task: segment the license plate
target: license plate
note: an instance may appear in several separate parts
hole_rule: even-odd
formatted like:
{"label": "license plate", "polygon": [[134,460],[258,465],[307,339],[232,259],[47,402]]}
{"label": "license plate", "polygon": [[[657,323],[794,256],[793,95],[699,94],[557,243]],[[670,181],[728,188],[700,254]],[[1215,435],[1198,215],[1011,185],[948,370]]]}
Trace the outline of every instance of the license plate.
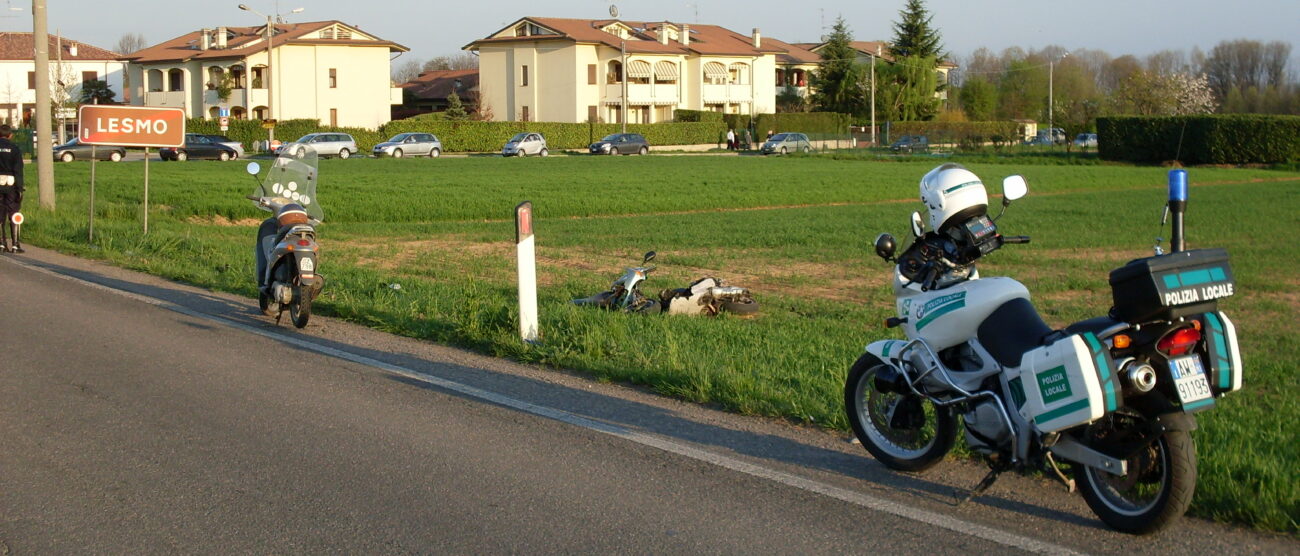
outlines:
{"label": "license plate", "polygon": [[306,273],[310,273],[314,272],[314,263],[312,259],[308,258],[301,258],[299,262],[300,271]]}
{"label": "license plate", "polygon": [[1208,398],[1212,395],[1199,356],[1193,355],[1172,359],[1170,367],[1180,399],[1184,405],[1189,403]]}

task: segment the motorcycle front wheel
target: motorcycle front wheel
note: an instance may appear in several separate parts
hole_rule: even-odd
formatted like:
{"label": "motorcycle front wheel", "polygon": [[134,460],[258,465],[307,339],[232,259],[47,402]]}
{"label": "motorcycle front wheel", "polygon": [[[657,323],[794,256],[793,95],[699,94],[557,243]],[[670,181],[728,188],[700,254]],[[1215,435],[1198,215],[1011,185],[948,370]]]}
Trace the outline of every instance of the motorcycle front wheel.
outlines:
{"label": "motorcycle front wheel", "polygon": [[[1112,475],[1104,471],[1080,464],[1072,465],[1081,493],[1088,505],[1103,522],[1114,529],[1131,534],[1148,534],[1165,528],[1183,515],[1193,498],[1197,473],[1195,446],[1189,432],[1172,430],[1166,432],[1152,444],[1126,459],[1127,473],[1122,476]],[[1112,426],[1095,424],[1088,433],[1091,438],[1119,432]]]}
{"label": "motorcycle front wheel", "polygon": [[956,436],[956,419],[948,409],[938,407],[917,395],[881,391],[877,388],[875,376],[889,366],[871,353],[866,353],[859,358],[850,371],[845,387],[845,400],[847,415],[856,436],[869,453],[888,468],[899,471],[920,472],[934,466],[951,450]]}
{"label": "motorcycle front wheel", "polygon": [[310,318],[312,301],[311,296],[311,287],[295,286],[293,294],[293,299],[289,305],[290,316],[293,323],[299,329],[303,328],[307,325]]}

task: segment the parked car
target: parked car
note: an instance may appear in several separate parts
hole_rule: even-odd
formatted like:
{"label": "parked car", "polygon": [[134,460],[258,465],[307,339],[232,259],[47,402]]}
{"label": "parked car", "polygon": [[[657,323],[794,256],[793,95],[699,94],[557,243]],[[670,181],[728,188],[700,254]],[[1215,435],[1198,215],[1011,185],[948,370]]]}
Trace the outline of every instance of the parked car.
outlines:
{"label": "parked car", "polygon": [[354,153],[358,152],[357,144],[351,135],[344,133],[332,133],[313,133],[305,135],[295,141],[284,144],[275,150],[275,154],[288,153],[293,156],[300,158],[306,155],[309,150],[314,152],[321,157],[335,156],[342,159],[348,158]]}
{"label": "parked car", "polygon": [[903,135],[889,146],[892,152],[902,153],[929,152],[928,137],[923,135]]}
{"label": "parked car", "polygon": [[[91,156],[92,146],[80,143],[79,139],[75,137],[65,143],[53,147],[53,158],[66,162],[71,162],[75,160],[89,160]],[[125,155],[125,148],[118,146],[95,146],[95,158],[99,160],[109,160],[115,162],[122,160]]]}
{"label": "parked car", "polygon": [[237,152],[237,158],[242,158],[245,154],[244,146],[241,142],[235,141],[224,135],[218,135],[208,134],[207,137],[213,142],[230,147]]}
{"label": "parked car", "polygon": [[649,145],[647,141],[642,135],[633,133],[620,133],[607,136],[589,146],[590,154],[607,154],[611,155],[634,154],[639,154],[643,155],[649,153]]}
{"label": "parked car", "polygon": [[199,159],[212,159],[227,161],[237,157],[238,153],[234,148],[215,142],[206,135],[200,134],[186,133],[184,145],[178,148],[169,147],[159,148],[159,154],[163,161],[185,161],[192,158]]}
{"label": "parked car", "polygon": [[395,158],[401,158],[405,156],[423,156],[436,157],[440,156],[442,146],[439,139],[431,133],[400,133],[385,141],[374,146],[372,153],[375,157],[388,156]]}
{"label": "parked car", "polygon": [[538,155],[544,157],[548,156],[549,152],[544,138],[540,133],[530,132],[521,132],[512,137],[504,146],[502,150],[502,155],[507,157],[512,156],[523,156]]}
{"label": "parked car", "polygon": [[1096,148],[1098,145],[1098,137],[1096,133],[1079,133],[1074,140],[1074,146],[1082,148]]}
{"label": "parked car", "polygon": [[1026,142],[1027,145],[1036,146],[1040,146],[1063,145],[1068,141],[1063,128],[1039,129],[1034,138]]}
{"label": "parked car", "polygon": [[773,135],[764,142],[760,149],[763,155],[776,153],[784,155],[790,152],[800,152],[807,153],[811,151],[811,145],[810,141],[806,135],[802,133],[785,132]]}

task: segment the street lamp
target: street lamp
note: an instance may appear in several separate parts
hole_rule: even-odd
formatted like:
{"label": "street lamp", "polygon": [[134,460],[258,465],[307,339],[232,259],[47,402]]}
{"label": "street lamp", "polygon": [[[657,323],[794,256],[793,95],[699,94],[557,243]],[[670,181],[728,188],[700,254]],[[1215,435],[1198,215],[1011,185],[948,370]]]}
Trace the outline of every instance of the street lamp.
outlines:
{"label": "street lamp", "polygon": [[[266,119],[274,121],[273,83],[272,44],[274,29],[272,16],[263,14],[243,4],[239,4],[238,8],[266,19],[267,67],[265,79],[267,94],[267,112]],[[271,150],[271,144],[274,140],[274,125],[268,128],[268,140],[267,149]],[[300,7],[293,10],[289,13],[301,13],[305,9]],[[281,16],[276,14],[277,19]]]}
{"label": "street lamp", "polygon": [[[1055,145],[1054,110],[1054,64],[1057,60],[1049,59],[1049,104],[1048,108],[1049,114],[1049,127],[1048,131],[1049,141]],[[1061,55],[1060,60],[1063,60],[1070,55],[1068,51]]]}

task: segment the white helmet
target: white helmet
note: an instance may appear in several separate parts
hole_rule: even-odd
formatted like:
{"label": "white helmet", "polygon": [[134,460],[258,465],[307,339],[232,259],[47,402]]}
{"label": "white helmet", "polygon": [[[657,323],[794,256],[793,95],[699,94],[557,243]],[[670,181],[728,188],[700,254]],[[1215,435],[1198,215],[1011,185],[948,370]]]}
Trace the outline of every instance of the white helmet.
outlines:
{"label": "white helmet", "polygon": [[920,198],[927,208],[930,228],[936,232],[942,232],[948,226],[958,225],[970,218],[987,213],[988,198],[985,187],[976,175],[959,164],[947,163],[933,169],[920,180]]}

